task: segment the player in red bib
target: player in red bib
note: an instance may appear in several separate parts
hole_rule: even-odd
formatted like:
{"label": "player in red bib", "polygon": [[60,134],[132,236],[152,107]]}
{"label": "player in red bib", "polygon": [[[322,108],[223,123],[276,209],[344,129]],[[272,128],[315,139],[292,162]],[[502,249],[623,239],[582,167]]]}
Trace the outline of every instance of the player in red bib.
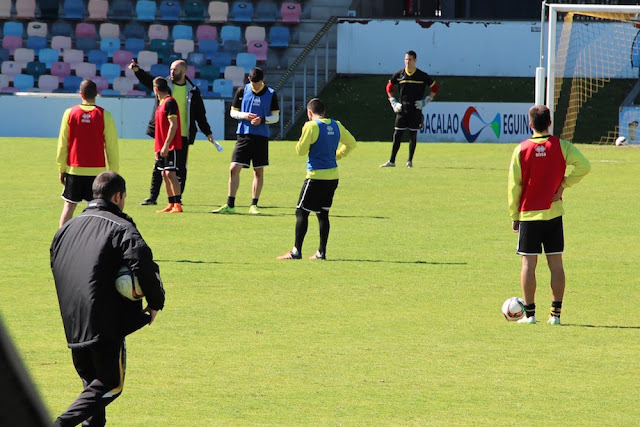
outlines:
{"label": "player in red bib", "polygon": [[[508,198],[513,231],[519,234],[517,253],[522,256],[521,284],[525,305],[526,316],[517,322],[532,324],[536,323],[535,313],[536,269],[538,256],[544,251],[551,274],[551,284],[552,301],[548,324],[559,325],[565,285],[565,276],[562,258],[564,243],[562,217],[564,213],[562,197],[564,190],[580,181],[590,170],[590,163],[571,142],[549,135],[549,129],[551,122],[549,109],[542,105],[535,105],[529,111],[530,126],[534,132],[531,138],[519,144],[514,150],[509,171],[508,184],[509,189]],[[569,175],[565,176],[566,165],[574,166]]]}

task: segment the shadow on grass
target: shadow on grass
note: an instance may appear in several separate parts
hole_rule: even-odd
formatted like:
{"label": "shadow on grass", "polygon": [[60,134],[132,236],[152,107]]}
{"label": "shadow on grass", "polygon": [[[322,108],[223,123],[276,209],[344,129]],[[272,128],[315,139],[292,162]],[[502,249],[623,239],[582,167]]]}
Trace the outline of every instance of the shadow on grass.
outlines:
{"label": "shadow on grass", "polygon": [[446,262],[426,261],[418,260],[414,261],[396,260],[388,260],[366,259],[330,259],[326,261],[333,262],[359,262],[382,263],[412,264],[438,265],[467,265],[467,262]]}
{"label": "shadow on grass", "polygon": [[201,264],[226,264],[225,262],[213,261],[191,260],[171,260],[155,259],[154,261],[158,263],[180,263]]}
{"label": "shadow on grass", "polygon": [[606,325],[601,325],[579,324],[562,324],[563,327],[572,327],[593,328],[615,329],[633,329],[640,330],[640,326],[628,326]]}

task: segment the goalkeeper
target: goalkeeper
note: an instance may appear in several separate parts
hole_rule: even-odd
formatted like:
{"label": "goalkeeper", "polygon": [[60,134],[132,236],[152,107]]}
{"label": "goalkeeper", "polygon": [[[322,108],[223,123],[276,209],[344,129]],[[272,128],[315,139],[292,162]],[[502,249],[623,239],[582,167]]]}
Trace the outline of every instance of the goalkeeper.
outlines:
{"label": "goalkeeper", "polygon": [[[425,72],[416,67],[417,56],[415,52],[411,50],[405,53],[404,61],[405,67],[392,75],[386,87],[386,91],[392,108],[396,115],[393,139],[393,145],[390,160],[384,163],[379,167],[395,167],[396,156],[399,150],[405,129],[409,131],[409,154],[407,164],[408,169],[413,167],[413,158],[416,147],[417,137],[417,132],[421,128],[423,119],[422,110],[433,98],[439,91],[439,85]],[[399,85],[399,97],[397,100],[393,95],[395,85]],[[428,88],[430,93],[425,96]]]}

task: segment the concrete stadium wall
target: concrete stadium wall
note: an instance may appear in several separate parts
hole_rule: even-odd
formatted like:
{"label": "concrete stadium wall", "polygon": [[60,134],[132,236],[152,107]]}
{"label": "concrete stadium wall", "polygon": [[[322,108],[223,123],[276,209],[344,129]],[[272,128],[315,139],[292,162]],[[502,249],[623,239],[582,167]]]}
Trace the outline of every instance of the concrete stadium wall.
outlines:
{"label": "concrete stadium wall", "polygon": [[[30,94],[26,95],[0,95],[0,137],[57,137],[59,132],[61,118],[65,109],[82,102],[78,94]],[[114,118],[119,138],[130,139],[150,138],[145,134],[147,124],[151,116],[154,102],[152,98],[138,98],[98,97],[96,103],[111,112]],[[224,118],[225,112],[224,101],[213,99],[204,100],[208,121],[213,131],[214,139],[219,140],[224,139]],[[198,131],[197,139],[207,140],[205,135]]]}

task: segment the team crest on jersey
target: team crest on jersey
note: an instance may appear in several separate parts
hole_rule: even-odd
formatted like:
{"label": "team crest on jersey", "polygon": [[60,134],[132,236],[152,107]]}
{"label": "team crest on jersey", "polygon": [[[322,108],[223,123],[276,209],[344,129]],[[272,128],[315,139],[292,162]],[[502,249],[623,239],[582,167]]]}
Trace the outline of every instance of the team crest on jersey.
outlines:
{"label": "team crest on jersey", "polygon": [[88,113],[83,113],[81,117],[81,122],[84,123],[91,123],[91,115]]}
{"label": "team crest on jersey", "polygon": [[537,145],[535,149],[536,153],[536,157],[546,157],[546,147],[543,145]]}
{"label": "team crest on jersey", "polygon": [[327,134],[333,136],[335,134],[334,129],[331,125],[329,125],[325,128],[327,129]]}
{"label": "team crest on jersey", "polygon": [[258,107],[261,105],[261,98],[257,97],[254,97],[253,100],[252,105]]}

